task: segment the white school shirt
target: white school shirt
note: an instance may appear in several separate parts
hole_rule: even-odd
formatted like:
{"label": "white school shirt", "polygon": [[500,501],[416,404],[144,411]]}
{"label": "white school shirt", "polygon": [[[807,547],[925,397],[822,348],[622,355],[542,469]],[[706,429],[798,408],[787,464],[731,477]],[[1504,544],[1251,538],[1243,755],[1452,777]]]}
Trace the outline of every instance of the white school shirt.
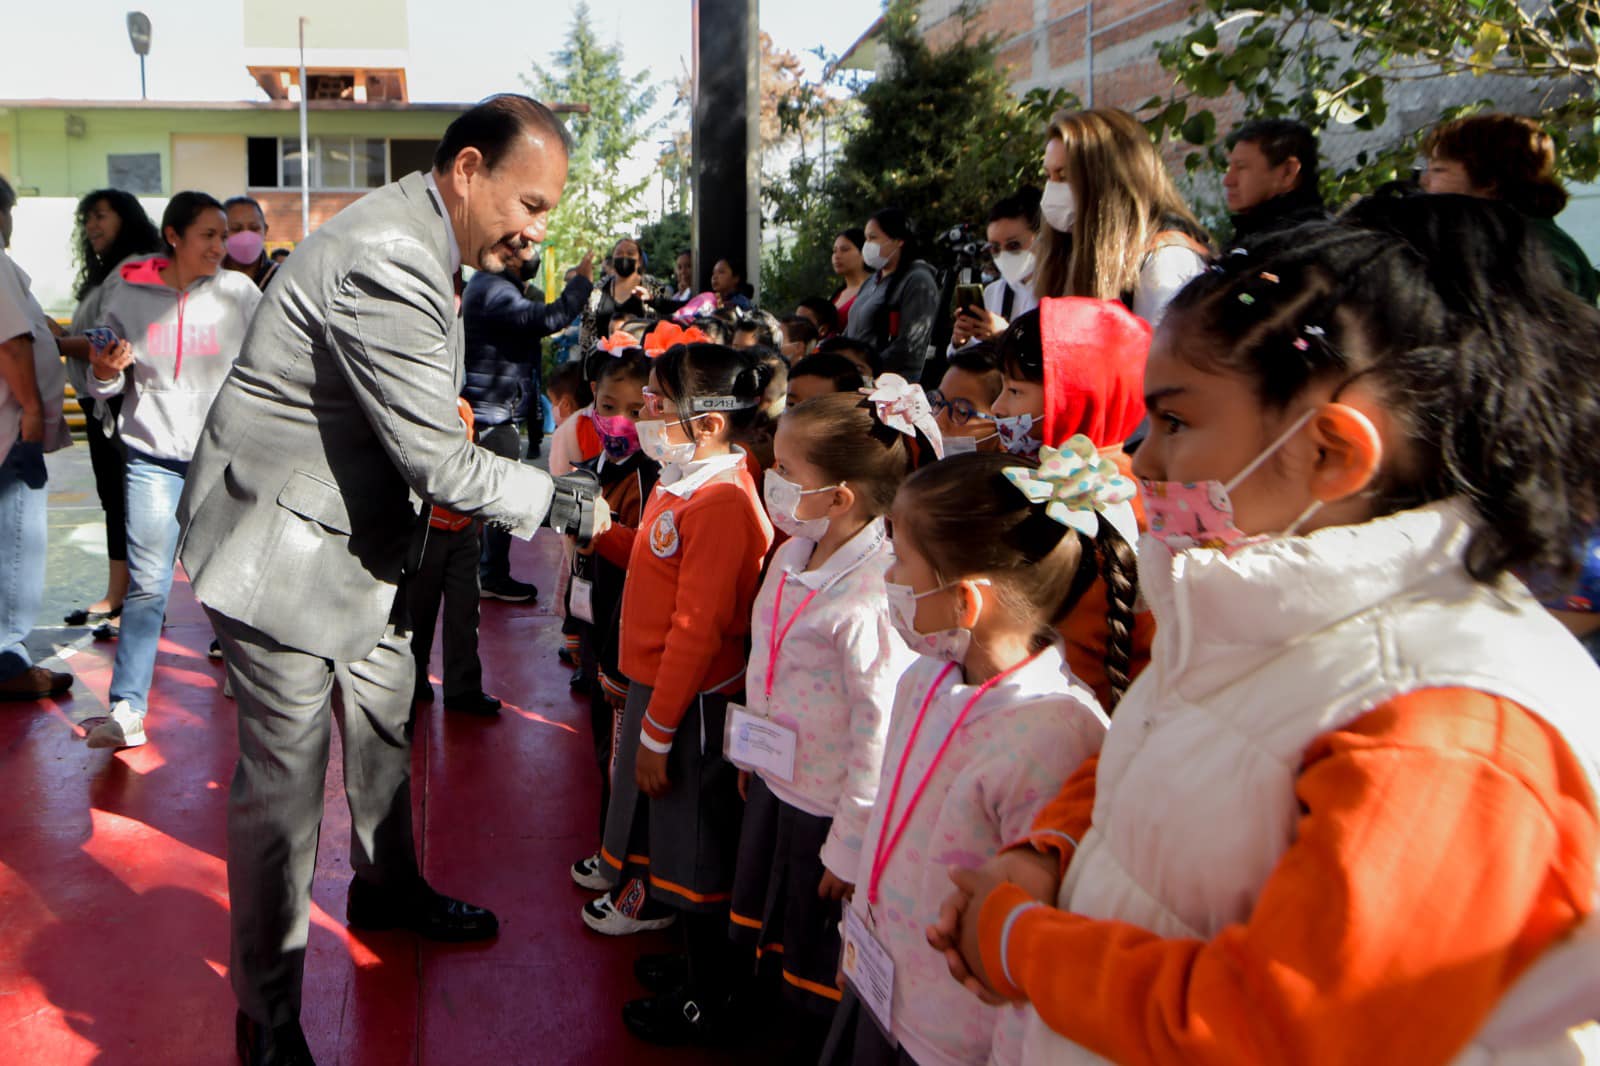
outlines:
{"label": "white school shirt", "polygon": [[[804,570],[816,546],[813,540],[795,537],[778,548],[752,607],[751,648],[746,674],[747,706],[798,733],[794,779],[787,783],[763,772],[761,777],[779,800],[812,815],[834,819],[821,851],[821,861],[836,877],[851,883],[859,866],[862,839],[877,793],[884,744],[898,680],[916,658],[891,625],[884,576],[895,558],[883,519],[870,522],[816,570]],[[770,702],[766,697],[775,604],[779,607],[778,630],[795,620],[781,643]],[[798,617],[795,612],[815,592]]]}

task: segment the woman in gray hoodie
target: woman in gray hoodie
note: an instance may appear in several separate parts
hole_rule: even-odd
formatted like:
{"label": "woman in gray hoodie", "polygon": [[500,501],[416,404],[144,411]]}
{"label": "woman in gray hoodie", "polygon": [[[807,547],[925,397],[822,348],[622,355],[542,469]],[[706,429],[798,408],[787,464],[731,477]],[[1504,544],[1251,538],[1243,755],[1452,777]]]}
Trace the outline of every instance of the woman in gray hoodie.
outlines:
{"label": "woman in gray hoodie", "polygon": [[220,202],[201,192],[181,192],[171,199],[161,222],[168,253],[126,261],[106,284],[98,321],[120,339],[93,352],[88,388],[95,400],[124,396],[118,427],[127,448],[127,550],[130,579],[110,688],[111,716],[88,734],[90,747],[133,747],[147,741],[143,725],[179,535],[176,509],[189,463],[213,400],[236,359],[260,293],[246,276],[220,269],[225,254],[226,218]]}

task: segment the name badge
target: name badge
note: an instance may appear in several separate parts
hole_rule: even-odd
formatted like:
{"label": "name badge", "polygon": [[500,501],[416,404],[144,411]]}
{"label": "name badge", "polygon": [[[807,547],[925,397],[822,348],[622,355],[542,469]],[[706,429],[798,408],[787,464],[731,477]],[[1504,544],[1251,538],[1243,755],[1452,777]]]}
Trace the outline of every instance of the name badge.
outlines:
{"label": "name badge", "polygon": [[753,714],[740,705],[729,703],[724,735],[724,757],[741,770],[765,773],[785,782],[793,782],[797,744],[797,732],[770,720]]}
{"label": "name badge", "polygon": [[587,579],[573,576],[569,586],[568,613],[579,620],[590,624],[594,623],[592,599],[592,582]]}
{"label": "name badge", "polygon": [[897,1045],[892,1029],[892,1009],[894,978],[894,963],[892,958],[852,905],[844,906],[843,943],[841,967],[843,974],[872,1019],[893,1046]]}

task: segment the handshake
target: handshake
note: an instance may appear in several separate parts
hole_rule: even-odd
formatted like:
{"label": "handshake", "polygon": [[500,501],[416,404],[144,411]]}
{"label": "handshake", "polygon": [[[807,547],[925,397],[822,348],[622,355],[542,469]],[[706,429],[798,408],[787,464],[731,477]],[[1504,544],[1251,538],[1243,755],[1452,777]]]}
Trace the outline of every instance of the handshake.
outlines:
{"label": "handshake", "polygon": [[574,537],[580,547],[587,547],[596,534],[596,504],[601,492],[598,477],[590,471],[579,469],[553,479],[554,489],[551,504],[542,525],[562,535]]}

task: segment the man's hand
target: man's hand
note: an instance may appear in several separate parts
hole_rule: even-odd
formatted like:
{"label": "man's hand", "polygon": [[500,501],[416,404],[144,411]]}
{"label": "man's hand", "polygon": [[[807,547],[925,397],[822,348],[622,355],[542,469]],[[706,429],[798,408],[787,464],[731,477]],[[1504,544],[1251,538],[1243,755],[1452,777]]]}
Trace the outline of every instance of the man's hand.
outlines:
{"label": "man's hand", "polygon": [[105,348],[91,348],[90,361],[96,379],[102,382],[110,382],[134,363],[134,350],[126,339],[118,339],[116,343]]}
{"label": "man's hand", "polygon": [[667,754],[653,752],[641,742],[637,754],[635,776],[636,784],[640,791],[651,798],[659,798],[665,795],[670,787],[667,771]]}
{"label": "man's hand", "polygon": [[586,252],[576,269],[578,275],[588,280],[593,281],[594,266],[594,253],[592,249]]}

